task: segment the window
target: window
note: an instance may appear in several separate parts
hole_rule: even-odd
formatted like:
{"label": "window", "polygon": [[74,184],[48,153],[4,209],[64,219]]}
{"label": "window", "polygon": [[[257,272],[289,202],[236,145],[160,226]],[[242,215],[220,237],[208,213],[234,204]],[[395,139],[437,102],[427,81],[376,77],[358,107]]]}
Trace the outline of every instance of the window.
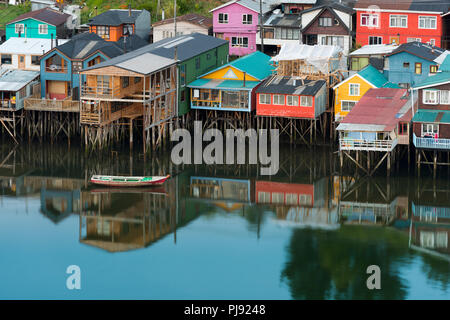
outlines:
{"label": "window", "polygon": [[323,36],[321,39],[321,44],[324,45],[329,45],[338,46],[341,48],[345,47],[344,46],[344,37],[342,36]]}
{"label": "window", "polygon": [[34,65],[40,65],[40,56],[32,55],[31,58],[31,64]]}
{"label": "window", "polygon": [[273,96],[274,100],[273,103],[276,105],[285,105],[285,96],[283,95],[275,95]]}
{"label": "window", "polygon": [[364,13],[362,14],[361,15],[361,21],[360,25],[362,26],[373,27],[378,27],[378,14],[368,14]]}
{"label": "window", "polygon": [[245,24],[251,25],[252,24],[252,20],[253,16],[250,14],[244,14],[243,16],[242,23]]}
{"label": "window", "polygon": [[72,62],[73,73],[74,72],[79,72],[82,68],[82,62],[80,62],[74,61],[76,62]]}
{"label": "window", "polygon": [[270,199],[271,195],[270,192],[264,192],[260,191],[259,193],[258,191],[258,202],[261,203],[270,203]]}
{"label": "window", "polygon": [[206,56],[206,59],[209,60],[211,59],[211,54],[208,53]]}
{"label": "window", "polygon": [[434,136],[434,135],[439,133],[439,128],[438,124],[428,124],[424,123],[423,125],[422,123],[422,136],[430,136],[430,135]]}
{"label": "window", "polygon": [[136,84],[140,82],[141,81],[141,77],[134,77],[134,84]]}
{"label": "window", "polygon": [[407,38],[407,43],[414,42],[421,42],[421,38]]}
{"label": "window", "polygon": [[271,104],[271,95],[269,94],[259,94],[259,103],[262,104]]}
{"label": "window", "polygon": [[423,103],[426,104],[437,104],[438,102],[438,91],[436,90],[424,90],[423,93]]}
{"label": "window", "polygon": [[298,40],[300,37],[300,33],[299,29],[285,28],[276,28],[275,31],[275,39],[292,40]]}
{"label": "window", "polygon": [[350,83],[349,86],[349,96],[359,96],[360,94],[360,86],[361,85],[357,84]]}
{"label": "window", "polygon": [[422,74],[422,64],[420,63],[415,63],[415,74]]}
{"label": "window", "polygon": [[407,16],[405,15],[390,15],[390,27],[407,28]]}
{"label": "window", "polygon": [[97,35],[104,39],[109,39],[110,37],[110,30],[109,26],[96,26],[96,31]]}
{"label": "window", "polygon": [[435,39],[430,39],[429,43],[431,43],[429,44],[435,46],[436,44],[435,43]]}
{"label": "window", "polygon": [[289,205],[297,205],[298,201],[298,195],[294,193],[286,193],[286,204]]}
{"label": "window", "polygon": [[320,17],[319,20],[319,26],[324,27],[331,27],[332,25],[332,18],[326,17]]}
{"label": "window", "polygon": [[39,24],[38,29],[38,33],[41,34],[48,34],[48,25],[46,24]]}
{"label": "window", "polygon": [[219,13],[218,18],[218,22],[221,24],[227,24],[228,22],[228,14],[226,13]]}
{"label": "window", "polygon": [[373,45],[382,44],[382,37],[378,36],[369,36],[369,45]]}
{"label": "window", "polygon": [[127,88],[129,85],[129,77],[123,77],[122,80],[123,78],[122,82],[122,86],[123,88]]}
{"label": "window", "polygon": [[436,20],[437,22],[436,17],[430,16],[419,16],[419,29],[437,29]]}
{"label": "window", "polygon": [[23,34],[24,32],[24,24],[15,24],[15,33],[18,34]]}
{"label": "window", "polygon": [[124,24],[123,29],[123,35],[132,35],[133,33],[133,25],[131,24]]}
{"label": "window", "polygon": [[311,107],[312,105],[312,96],[301,96],[300,105],[300,106],[307,107]]}
{"label": "window", "polygon": [[180,68],[180,81],[182,86],[185,86],[186,84],[186,65],[181,65]]}
{"label": "window", "polygon": [[181,102],[184,102],[185,100],[185,90],[181,90],[181,93],[180,98]]}
{"label": "window", "polygon": [[410,67],[410,63],[408,62],[404,62],[403,65],[404,68],[409,68]]}
{"label": "window", "polygon": [[246,37],[232,37],[232,47],[242,47],[247,48],[248,46],[248,38]]}
{"label": "window", "polygon": [[199,68],[200,70],[200,58],[199,57],[195,59],[195,63],[197,71]]}
{"label": "window", "polygon": [[430,73],[437,73],[438,69],[438,66],[436,65],[430,65]]}
{"label": "window", "polygon": [[288,95],[287,98],[287,105],[290,106],[298,106],[299,102],[299,97],[297,96],[292,96]]}
{"label": "window", "polygon": [[1,57],[1,64],[11,64],[12,62],[12,56],[9,54],[2,54]]}
{"label": "window", "polygon": [[407,135],[408,133],[408,123],[402,122],[400,122],[398,126],[398,131],[399,135]]}
{"label": "window", "polygon": [[439,92],[440,100],[440,104],[450,104],[450,91],[446,90],[442,90]]}
{"label": "window", "polygon": [[355,101],[341,101],[341,110],[346,112],[351,111],[351,110],[353,107],[357,102]]}

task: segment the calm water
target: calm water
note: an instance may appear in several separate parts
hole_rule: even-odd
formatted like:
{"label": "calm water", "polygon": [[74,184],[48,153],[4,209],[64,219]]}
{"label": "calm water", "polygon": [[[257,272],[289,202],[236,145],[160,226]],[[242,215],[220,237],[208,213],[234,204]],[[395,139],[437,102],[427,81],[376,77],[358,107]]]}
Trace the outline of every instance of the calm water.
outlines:
{"label": "calm water", "polygon": [[[144,161],[137,152],[131,156],[126,153],[118,156],[114,153],[99,156],[87,155],[75,147],[70,149],[46,146],[21,147],[14,150],[3,144],[0,154],[0,299],[343,299],[450,299],[450,180],[448,171],[441,171],[436,182],[428,178],[426,170],[420,180],[402,170],[388,180],[384,175],[368,179],[349,172],[341,175],[335,170],[336,162],[329,149],[297,149],[284,151],[279,175],[271,178],[260,176],[254,167],[219,167],[203,166],[170,168],[168,156],[163,155]],[[154,174],[171,172],[174,176],[163,188],[138,190],[103,189],[91,186],[87,180],[92,173],[115,174]],[[81,290],[66,289],[67,269],[68,265],[78,265],[81,270]],[[370,265],[378,265],[381,270],[381,290],[368,290],[366,268]]]}

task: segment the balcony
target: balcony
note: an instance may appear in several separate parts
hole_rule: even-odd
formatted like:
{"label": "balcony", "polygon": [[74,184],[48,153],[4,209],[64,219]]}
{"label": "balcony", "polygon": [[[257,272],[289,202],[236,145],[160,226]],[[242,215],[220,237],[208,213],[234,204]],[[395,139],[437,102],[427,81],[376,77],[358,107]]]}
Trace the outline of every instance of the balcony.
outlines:
{"label": "balcony", "polygon": [[450,150],[450,139],[446,139],[438,138],[439,139],[431,138],[427,138],[417,137],[414,133],[413,135],[413,143],[416,148],[436,149],[445,150]]}
{"label": "balcony", "polygon": [[396,146],[398,142],[398,139],[392,140],[373,140],[371,141],[359,139],[341,138],[340,141],[340,151],[346,150],[355,151],[381,151],[388,152],[393,150]]}
{"label": "balcony", "polygon": [[79,112],[80,108],[79,105],[79,101],[73,101],[71,97],[62,100],[50,99],[41,99],[37,97],[32,97],[24,99],[24,109],[27,110],[46,111],[69,112]]}

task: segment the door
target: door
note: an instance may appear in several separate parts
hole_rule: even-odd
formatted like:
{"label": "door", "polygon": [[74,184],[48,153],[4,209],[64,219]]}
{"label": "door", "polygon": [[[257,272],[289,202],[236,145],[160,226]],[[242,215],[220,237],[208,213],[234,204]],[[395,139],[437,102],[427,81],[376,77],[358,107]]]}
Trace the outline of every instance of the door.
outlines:
{"label": "door", "polygon": [[391,44],[394,44],[398,45],[400,42],[400,37],[398,36],[391,36],[389,40],[390,45]]}
{"label": "door", "polygon": [[18,68],[21,69],[25,69],[25,55],[19,55],[18,58]]}

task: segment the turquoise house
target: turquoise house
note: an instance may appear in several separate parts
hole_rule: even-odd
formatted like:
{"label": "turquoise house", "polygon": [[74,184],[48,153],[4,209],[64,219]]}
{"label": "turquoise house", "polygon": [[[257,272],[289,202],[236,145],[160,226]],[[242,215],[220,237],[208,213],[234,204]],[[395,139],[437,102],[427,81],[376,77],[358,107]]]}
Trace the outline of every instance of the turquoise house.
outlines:
{"label": "turquoise house", "polygon": [[45,38],[44,39],[68,38],[67,23],[71,22],[72,17],[68,14],[48,8],[44,8],[39,10],[28,12],[19,16],[6,24],[5,30],[6,34],[6,40],[12,37]]}

